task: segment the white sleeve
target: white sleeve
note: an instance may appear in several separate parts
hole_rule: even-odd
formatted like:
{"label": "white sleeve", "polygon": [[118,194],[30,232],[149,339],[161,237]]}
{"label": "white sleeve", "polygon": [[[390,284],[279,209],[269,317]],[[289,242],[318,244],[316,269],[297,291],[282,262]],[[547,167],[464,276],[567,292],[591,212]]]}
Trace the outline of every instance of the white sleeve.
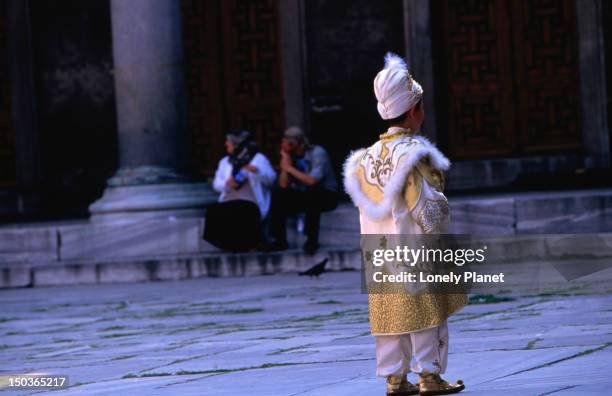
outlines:
{"label": "white sleeve", "polygon": [[231,166],[228,161],[227,157],[223,157],[220,161],[217,167],[215,174],[213,185],[214,190],[220,193],[226,192],[230,189],[227,183],[228,179],[231,174]]}
{"label": "white sleeve", "polygon": [[249,173],[249,177],[256,178],[260,180],[262,184],[268,187],[272,186],[275,183],[277,175],[270,162],[266,156],[260,153],[259,153],[253,158],[252,164],[258,168],[258,173]]}

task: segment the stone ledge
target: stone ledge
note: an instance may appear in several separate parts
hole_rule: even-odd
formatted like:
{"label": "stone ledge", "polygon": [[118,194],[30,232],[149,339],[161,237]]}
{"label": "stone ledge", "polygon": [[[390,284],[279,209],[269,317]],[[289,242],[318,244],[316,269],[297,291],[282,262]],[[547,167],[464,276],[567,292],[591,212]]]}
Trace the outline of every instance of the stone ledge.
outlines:
{"label": "stone ledge", "polygon": [[329,249],[311,257],[298,250],[293,250],[275,253],[212,254],[185,257],[172,256],[86,262],[78,261],[39,263],[4,264],[0,268],[2,275],[0,282],[0,288],[48,286],[75,284],[113,283],[175,280],[205,277],[248,276],[267,275],[286,272],[297,272],[305,270],[317,263],[325,257],[329,258],[327,269],[332,271],[355,270],[360,269],[360,254],[358,250],[341,250]]}
{"label": "stone ledge", "polygon": [[[181,218],[169,217],[125,224],[100,224],[87,221],[7,225],[0,227],[0,269],[2,273],[0,287],[17,287],[62,284],[181,279],[204,276],[244,276],[304,270],[315,261],[298,250],[274,254],[231,255],[218,250],[201,239],[204,222],[202,218]],[[545,233],[599,233],[612,231],[612,189],[599,189],[540,193],[534,192],[471,197],[451,197],[451,233],[487,236],[519,234],[534,235]],[[321,229],[321,240],[325,247],[323,251],[330,255],[330,269],[359,268],[359,222],[357,210],[347,203],[322,216]],[[546,249],[535,240],[523,240],[516,238],[506,249],[508,258],[523,257],[530,251],[537,257]],[[290,223],[288,234],[291,246],[299,247],[305,238],[295,232],[295,224]],[[556,250],[559,258],[568,256],[569,252]],[[585,254],[592,252],[592,248],[586,247],[579,252]]]}
{"label": "stone ledge", "polygon": [[[340,248],[331,246],[320,250],[315,256],[306,255],[302,250],[290,250],[281,252],[232,254],[228,253],[213,253],[183,256],[167,255],[143,257],[89,260],[72,260],[56,262],[28,262],[0,264],[1,277],[0,288],[66,285],[71,284],[114,283],[177,280],[206,277],[236,277],[270,275],[280,273],[293,273],[306,270],[324,258],[328,258],[327,271],[361,270],[360,250],[356,248]],[[531,261],[552,262],[570,262],[583,259],[603,259],[607,262],[612,259],[612,234],[604,234],[579,236],[526,234],[512,237],[495,235],[474,237],[472,246],[495,246],[495,262],[515,263]]]}

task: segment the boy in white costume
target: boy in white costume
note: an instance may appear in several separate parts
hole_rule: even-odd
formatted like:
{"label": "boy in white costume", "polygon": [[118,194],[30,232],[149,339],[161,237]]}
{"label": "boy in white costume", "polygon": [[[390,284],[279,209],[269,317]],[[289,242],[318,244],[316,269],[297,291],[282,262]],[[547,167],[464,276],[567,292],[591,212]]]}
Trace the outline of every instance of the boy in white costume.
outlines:
{"label": "boy in white costume", "polygon": [[[424,118],[422,106],[423,89],[411,76],[404,61],[396,55],[389,53],[385,59],[385,67],[375,78],[374,87],[379,113],[390,127],[371,147],[351,153],[344,166],[344,187],[360,211],[361,234],[439,234],[445,232],[449,221],[449,205],[443,193],[444,181],[442,172],[448,169],[450,164],[447,158],[425,138],[417,135]],[[434,395],[456,393],[465,388],[461,380],[452,385],[439,377],[446,369],[448,350],[447,317],[465,305],[468,297],[464,294],[447,294],[369,293],[369,315],[372,333],[376,339],[377,375],[387,377],[387,395]],[[419,385],[414,385],[407,381],[407,374],[411,371],[419,375]]]}

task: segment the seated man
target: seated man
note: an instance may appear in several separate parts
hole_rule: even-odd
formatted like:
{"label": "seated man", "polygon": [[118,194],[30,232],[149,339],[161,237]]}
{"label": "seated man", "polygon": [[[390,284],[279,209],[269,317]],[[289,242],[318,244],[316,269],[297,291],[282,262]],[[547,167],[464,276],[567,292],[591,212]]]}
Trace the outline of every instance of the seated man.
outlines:
{"label": "seated man", "polygon": [[271,250],[285,250],[288,246],[286,236],[286,219],[288,215],[296,214],[301,212],[305,213],[305,232],[307,239],[303,249],[312,254],[318,247],[320,216],[322,212],[335,209],[338,204],[337,181],[329,157],[325,149],[317,145],[309,144],[305,135],[299,127],[290,127],[285,131],[281,146],[280,174],[278,181],[278,188],[273,192],[270,219],[270,231],[275,241],[271,246]]}

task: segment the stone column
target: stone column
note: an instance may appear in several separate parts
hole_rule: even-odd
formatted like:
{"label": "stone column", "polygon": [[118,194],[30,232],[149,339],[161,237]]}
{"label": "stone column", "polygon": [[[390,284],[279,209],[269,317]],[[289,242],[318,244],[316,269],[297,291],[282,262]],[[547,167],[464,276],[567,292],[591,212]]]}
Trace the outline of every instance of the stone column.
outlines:
{"label": "stone column", "polygon": [[411,68],[411,72],[419,82],[423,85],[425,93],[424,98],[426,117],[423,128],[426,135],[435,142],[437,139],[437,129],[435,109],[435,97],[432,32],[430,5],[428,0],[403,0],[405,39],[405,44],[409,65]]}
{"label": "stone column", "polygon": [[305,117],[308,111],[305,101],[305,82],[306,78],[305,71],[307,67],[305,59],[305,49],[304,4],[302,0],[283,0],[278,2],[280,25],[280,37],[282,49],[282,70],[285,105],[285,122],[287,126],[297,125],[308,131],[309,129],[309,117]]}
{"label": "stone column", "polygon": [[186,130],[186,99],[185,95],[180,0],[111,0],[111,11],[120,168],[108,182],[108,186],[102,198],[90,206],[92,220],[134,220],[180,216],[202,215],[202,207],[215,200],[215,196],[207,185],[190,183],[184,173],[187,169]]}
{"label": "stone column", "polygon": [[608,122],[607,105],[606,78],[612,78],[605,75],[605,50],[603,33],[602,4],[601,0],[576,0],[580,82],[582,115],[582,125],[583,141],[587,154],[585,165],[590,168],[595,167],[606,168],[610,166],[610,132]]}
{"label": "stone column", "polygon": [[25,214],[30,215],[38,213],[40,208],[40,193],[39,189],[42,179],[39,136],[36,106],[36,93],[33,68],[32,37],[30,6],[30,0],[8,0],[6,4],[7,8],[6,21],[7,34],[9,38],[7,45],[8,64],[10,80],[12,122],[15,133],[15,146],[18,192],[15,201],[15,214]]}

